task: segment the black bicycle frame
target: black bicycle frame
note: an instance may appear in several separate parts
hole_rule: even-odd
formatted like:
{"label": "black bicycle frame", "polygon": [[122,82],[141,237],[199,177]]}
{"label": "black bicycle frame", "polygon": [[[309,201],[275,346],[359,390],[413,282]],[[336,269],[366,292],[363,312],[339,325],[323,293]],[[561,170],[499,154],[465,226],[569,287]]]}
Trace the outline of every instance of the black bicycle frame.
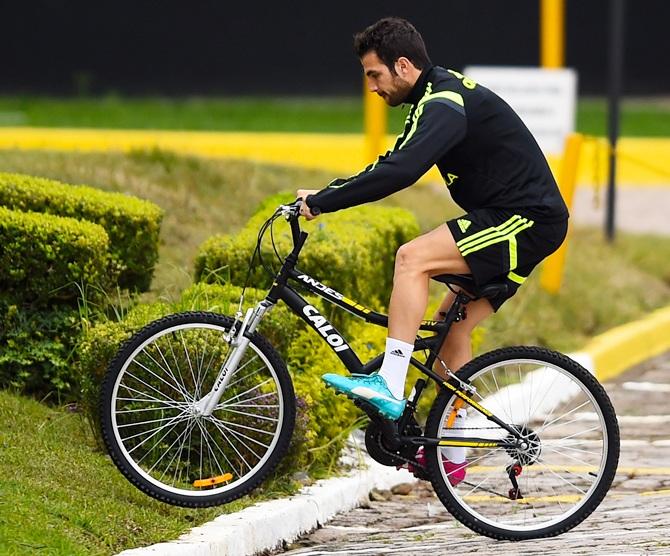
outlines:
{"label": "black bicycle frame", "polygon": [[[360,318],[369,323],[384,327],[388,327],[388,316],[369,309],[295,268],[299,254],[308,236],[306,232],[300,230],[296,217],[289,217],[294,247],[284,261],[266,298],[266,302],[274,305],[280,300],[284,301],[290,309],[321,335],[332,350],[352,374],[369,374],[379,369],[383,360],[384,353],[363,364],[341,334],[320,312],[289,285],[289,280],[293,280],[314,294]],[[410,362],[424,374],[451,391],[486,417],[512,434],[515,439],[519,437],[518,431],[505,423],[475,401],[465,392],[432,370],[437,354],[453,323],[464,316],[464,307],[473,298],[464,293],[458,292],[443,321],[422,321],[419,330],[436,332],[431,336],[418,338],[414,345],[414,351],[430,350],[425,364],[412,357]],[[406,437],[407,441],[419,444],[436,444],[455,446],[487,443],[493,446],[512,447],[516,444],[498,440],[494,441],[472,438],[449,441],[419,437]],[[413,411],[416,400],[423,387],[422,383],[416,396],[408,404],[409,409]],[[400,423],[406,420],[405,414]]]}

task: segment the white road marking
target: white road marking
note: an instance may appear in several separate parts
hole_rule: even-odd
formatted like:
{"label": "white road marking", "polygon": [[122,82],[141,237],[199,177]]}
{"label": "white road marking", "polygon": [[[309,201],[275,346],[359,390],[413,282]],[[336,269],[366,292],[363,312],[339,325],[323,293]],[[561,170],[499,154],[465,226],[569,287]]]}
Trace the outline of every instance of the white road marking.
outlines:
{"label": "white road marking", "polygon": [[645,382],[626,382],[622,384],[622,388],[626,390],[636,391],[653,392],[670,392],[670,384],[661,383]]}

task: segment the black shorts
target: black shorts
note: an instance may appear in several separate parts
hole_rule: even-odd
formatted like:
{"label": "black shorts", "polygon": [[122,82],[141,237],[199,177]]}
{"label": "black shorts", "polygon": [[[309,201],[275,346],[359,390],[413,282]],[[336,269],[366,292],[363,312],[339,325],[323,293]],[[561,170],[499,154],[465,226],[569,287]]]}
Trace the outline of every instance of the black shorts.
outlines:
{"label": "black shorts", "polygon": [[566,236],[568,225],[567,218],[554,222],[546,222],[536,221],[531,213],[520,210],[498,209],[487,208],[476,210],[447,222],[449,228],[460,252],[470,267],[475,283],[480,287],[493,282],[504,282],[508,284],[508,293],[500,295],[489,300],[495,312],[508,299],[514,295],[536,265],[559,248]]}

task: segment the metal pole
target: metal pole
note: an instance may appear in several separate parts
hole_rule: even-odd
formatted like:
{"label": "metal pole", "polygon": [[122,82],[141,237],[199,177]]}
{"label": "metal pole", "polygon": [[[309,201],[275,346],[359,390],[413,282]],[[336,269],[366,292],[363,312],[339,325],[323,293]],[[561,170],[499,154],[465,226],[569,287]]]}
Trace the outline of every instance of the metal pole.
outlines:
{"label": "metal pole", "polygon": [[545,68],[560,68],[564,66],[565,50],[564,44],[565,26],[565,0],[540,0],[540,31],[541,41],[540,54],[541,66]]}
{"label": "metal pole", "polygon": [[611,0],[609,50],[609,91],[608,114],[609,155],[609,170],[606,221],[606,237],[609,242],[613,241],[615,237],[616,174],[617,142],[619,133],[620,103],[622,80],[624,29],[624,20],[625,0]]}
{"label": "metal pole", "polygon": [[[579,159],[583,143],[584,136],[578,133],[572,133],[566,138],[563,157],[561,163],[558,179],[559,188],[567,207],[571,210],[577,178]],[[566,239],[559,249],[544,261],[540,281],[542,287],[549,293],[556,294],[560,291],[565,263],[568,240]]]}

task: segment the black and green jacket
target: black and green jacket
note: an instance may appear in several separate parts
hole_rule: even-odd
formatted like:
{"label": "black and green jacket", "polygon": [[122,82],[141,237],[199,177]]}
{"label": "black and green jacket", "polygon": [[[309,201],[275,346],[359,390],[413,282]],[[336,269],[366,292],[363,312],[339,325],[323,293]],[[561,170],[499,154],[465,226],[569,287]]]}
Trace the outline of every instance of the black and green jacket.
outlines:
{"label": "black and green jacket", "polygon": [[309,207],[317,207],[325,213],[381,199],[413,184],[436,163],[455,202],[466,211],[490,207],[495,208],[524,209],[547,222],[565,219],[568,213],[545,157],[530,132],[515,112],[496,94],[457,72],[439,67],[433,67],[423,71],[406,101],[412,105],[403,130],[392,149],[359,174],[350,178],[335,180],[326,188],[306,200]]}

